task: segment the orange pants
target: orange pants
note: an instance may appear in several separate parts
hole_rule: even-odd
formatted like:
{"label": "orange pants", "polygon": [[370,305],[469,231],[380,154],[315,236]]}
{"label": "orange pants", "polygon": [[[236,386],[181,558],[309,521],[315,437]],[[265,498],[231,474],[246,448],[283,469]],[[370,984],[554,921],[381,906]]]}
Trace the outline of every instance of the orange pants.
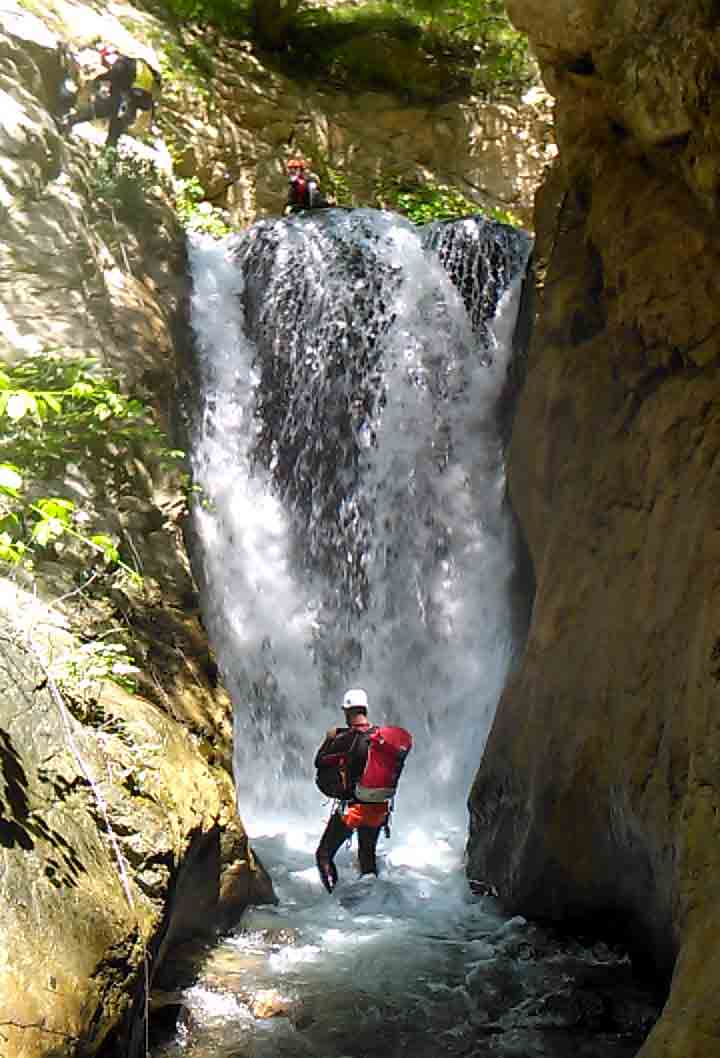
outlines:
{"label": "orange pants", "polygon": [[381,827],[388,821],[388,804],[383,802],[376,804],[363,804],[355,803],[348,806],[343,815],[338,808],[332,812],[316,851],[316,861],[322,883],[329,892],[333,891],[338,879],[338,875],[334,860],[334,856],[344,841],[350,839],[354,830],[358,832],[358,854],[361,874],[377,874],[376,847]]}
{"label": "orange pants", "polygon": [[353,830],[359,827],[368,827],[379,828],[386,822],[388,815],[388,806],[387,801],[375,804],[368,803],[364,804],[356,803],[349,806],[342,818],[346,826]]}

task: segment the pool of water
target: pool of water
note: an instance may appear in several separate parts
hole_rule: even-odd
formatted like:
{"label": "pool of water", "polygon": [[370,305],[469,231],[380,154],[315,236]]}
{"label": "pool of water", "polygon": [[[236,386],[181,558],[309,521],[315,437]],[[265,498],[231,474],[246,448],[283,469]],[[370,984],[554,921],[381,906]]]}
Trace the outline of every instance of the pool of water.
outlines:
{"label": "pool of water", "polygon": [[654,996],[633,980],[632,966],[626,955],[601,943],[591,945],[559,938],[520,917],[507,918],[491,896],[472,893],[462,866],[463,834],[451,828],[428,831],[411,827],[380,840],[380,877],[358,877],[354,849],[344,847],[336,857],[341,881],[332,896],[322,888],[313,862],[317,835],[298,824],[256,828],[252,845],[272,875],[279,902],[277,906],[249,908],[238,928],[216,945],[192,950],[185,960],[168,967],[153,1000],[155,1026],[174,1021],[176,1027],[152,1048],[152,1058],[344,1058],[429,1058],[434,1055],[569,1058],[632,1058],[659,1013]]}

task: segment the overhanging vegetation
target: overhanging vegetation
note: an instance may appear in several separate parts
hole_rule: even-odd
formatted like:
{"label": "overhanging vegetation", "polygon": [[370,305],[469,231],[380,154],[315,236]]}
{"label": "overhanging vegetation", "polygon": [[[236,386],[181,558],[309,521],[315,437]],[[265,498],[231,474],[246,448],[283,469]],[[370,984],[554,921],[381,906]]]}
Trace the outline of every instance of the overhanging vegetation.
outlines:
{"label": "overhanging vegetation", "polygon": [[160,0],[166,9],[184,23],[221,29],[228,36],[252,40],[267,62],[273,64],[288,76],[357,89],[388,90],[412,100],[440,101],[474,93],[494,97],[518,93],[536,80],[537,72],[524,36],[514,29],[508,18],[502,0],[370,0],[366,3],[329,6],[294,0]]}

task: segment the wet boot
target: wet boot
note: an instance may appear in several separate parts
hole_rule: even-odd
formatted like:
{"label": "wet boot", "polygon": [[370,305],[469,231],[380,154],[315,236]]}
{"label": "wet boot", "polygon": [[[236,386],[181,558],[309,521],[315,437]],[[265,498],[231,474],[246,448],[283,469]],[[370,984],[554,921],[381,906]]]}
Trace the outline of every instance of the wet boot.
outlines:
{"label": "wet boot", "polygon": [[316,862],[322,883],[326,890],[331,894],[337,883],[338,879],[337,868],[332,860],[328,856],[326,850],[318,849],[316,853]]}
{"label": "wet boot", "polygon": [[334,857],[340,846],[352,835],[352,829],[346,826],[339,812],[334,812],[331,816],[316,851],[316,862],[322,883],[328,892],[332,892],[338,882],[338,874],[334,862]]}

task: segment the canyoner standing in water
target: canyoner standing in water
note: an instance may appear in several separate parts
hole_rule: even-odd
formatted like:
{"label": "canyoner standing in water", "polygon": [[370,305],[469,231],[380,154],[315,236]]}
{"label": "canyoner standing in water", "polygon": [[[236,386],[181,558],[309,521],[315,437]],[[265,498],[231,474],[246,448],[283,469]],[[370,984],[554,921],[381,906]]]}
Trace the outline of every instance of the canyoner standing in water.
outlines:
{"label": "canyoner standing in water", "polygon": [[322,884],[331,893],[339,880],[334,857],[341,845],[357,830],[360,873],[377,875],[376,845],[382,828],[389,837],[389,819],[396,786],[406,758],[412,746],[412,736],[404,728],[374,726],[368,718],[368,700],[366,692],[359,687],[346,691],[342,705],[347,726],[329,730],[315,758],[317,788],[335,801],[331,814],[316,851],[316,860]]}

